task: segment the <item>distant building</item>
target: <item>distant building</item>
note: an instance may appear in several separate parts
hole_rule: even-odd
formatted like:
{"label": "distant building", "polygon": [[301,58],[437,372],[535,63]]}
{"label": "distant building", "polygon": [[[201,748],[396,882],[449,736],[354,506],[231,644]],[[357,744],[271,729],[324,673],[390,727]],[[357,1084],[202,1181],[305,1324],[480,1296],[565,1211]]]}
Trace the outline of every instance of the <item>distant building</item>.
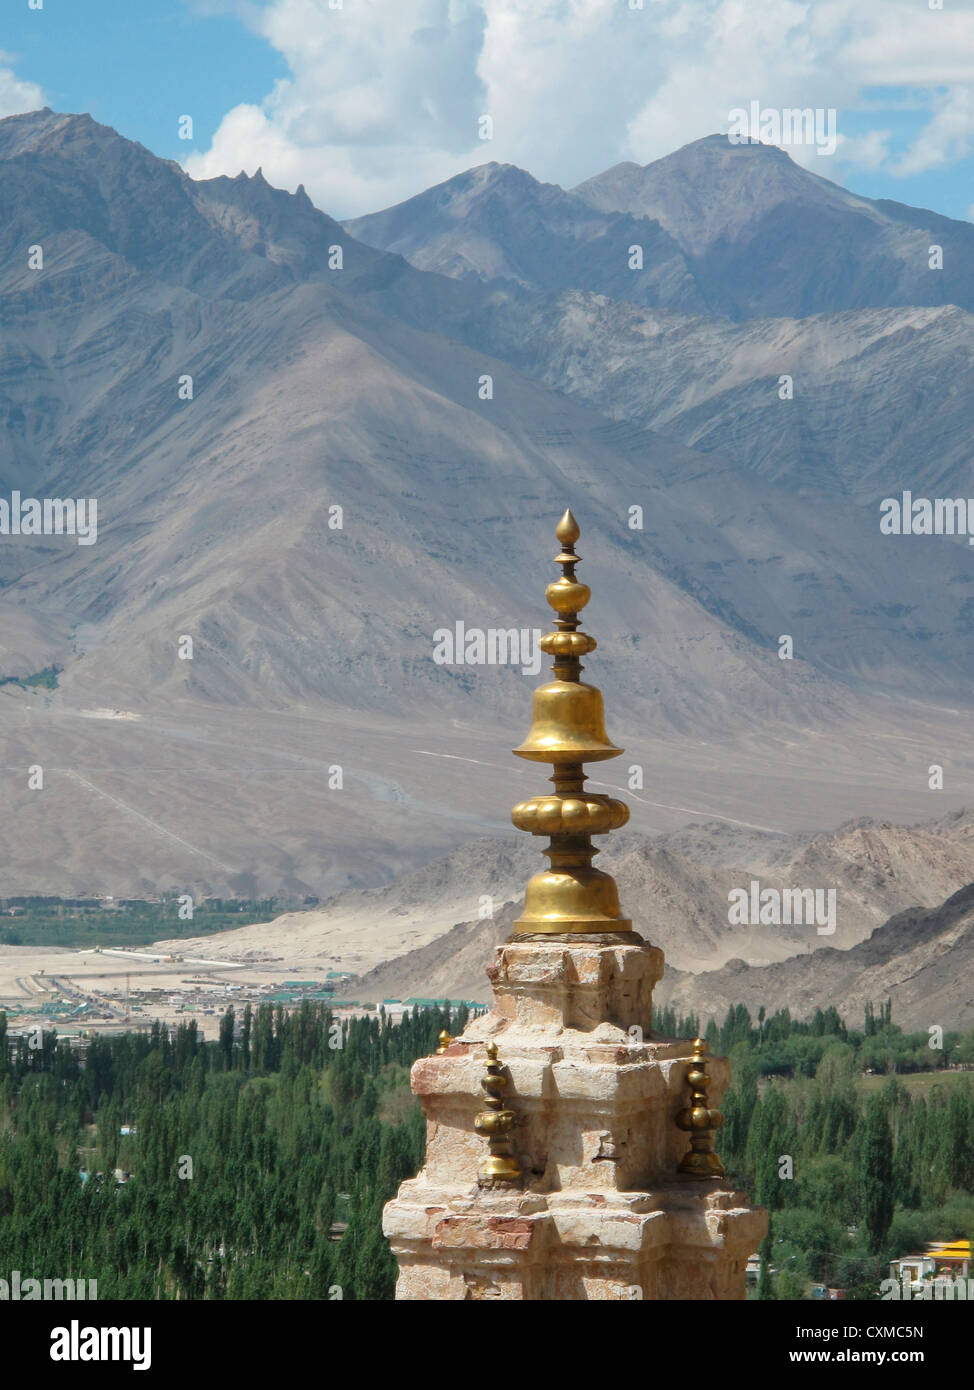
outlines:
{"label": "distant building", "polygon": [[404,1007],[418,1007],[457,1008],[464,1007],[478,1009],[486,1009],[486,1005],[480,1001],[463,1000],[440,998],[421,998],[411,997],[403,1001]]}
{"label": "distant building", "polygon": [[972,1251],[971,1240],[956,1240],[951,1242],[936,1243],[928,1247],[927,1253],[933,1257],[937,1264],[937,1272],[966,1278],[971,1276]]}
{"label": "distant building", "polygon": [[928,1244],[924,1252],[905,1255],[890,1263],[891,1276],[899,1282],[906,1278],[910,1279],[911,1288],[920,1289],[925,1280],[940,1276],[967,1278],[971,1276],[972,1253],[970,1240],[958,1240],[951,1242],[936,1242]]}

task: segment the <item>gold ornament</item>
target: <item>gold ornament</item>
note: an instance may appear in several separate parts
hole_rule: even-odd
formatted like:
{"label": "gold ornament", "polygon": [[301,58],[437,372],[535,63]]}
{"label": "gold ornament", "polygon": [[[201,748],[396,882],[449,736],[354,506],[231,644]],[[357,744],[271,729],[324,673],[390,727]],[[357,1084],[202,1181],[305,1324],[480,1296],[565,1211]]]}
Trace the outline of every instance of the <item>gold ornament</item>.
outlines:
{"label": "gold ornament", "polygon": [[622,916],[615,879],[590,865],[598,851],[591,843],[591,835],[608,833],[629,821],[629,807],[614,798],[585,791],[583,763],[613,758],[625,751],[612,745],[605,730],[602,695],[598,689],[581,681],[581,657],[597,648],[595,639],[579,630],[578,614],[590,599],[590,590],[574,576],[579,557],[574,547],[581,530],[568,509],[555,529],[562,549],[556,560],[564,570],[561,578],[547,587],[546,598],[556,614],[555,629],[541,640],[541,649],[554,657],[554,680],[538,688],[533,695],[531,732],[514,752],[520,758],[553,764],[554,792],[519,803],[512,811],[513,824],[529,833],[551,837],[545,852],[551,867],[533,876],[526,888],[524,914],[514,923],[514,934],[616,933],[632,931],[632,922]]}
{"label": "gold ornament", "polygon": [[678,1167],[678,1171],[685,1175],[701,1179],[722,1178],[725,1174],[721,1161],[714,1149],[714,1133],[723,1124],[723,1116],[718,1110],[708,1107],[706,1094],[711,1080],[706,1071],[708,1043],[699,1037],[694,1040],[693,1051],[686,1080],[691,1089],[690,1104],[678,1113],[675,1120],[679,1128],[690,1133],[690,1147]]}
{"label": "gold ornament", "polygon": [[510,1183],[520,1179],[521,1171],[513,1155],[510,1134],[515,1121],[514,1112],[504,1107],[503,1092],[508,1084],[499,1060],[496,1042],[486,1044],[487,1066],[481,1085],[485,1092],[485,1104],[488,1108],[475,1116],[474,1127],[476,1132],[488,1139],[489,1152],[479,1166],[478,1182],[482,1186],[491,1186],[497,1183]]}

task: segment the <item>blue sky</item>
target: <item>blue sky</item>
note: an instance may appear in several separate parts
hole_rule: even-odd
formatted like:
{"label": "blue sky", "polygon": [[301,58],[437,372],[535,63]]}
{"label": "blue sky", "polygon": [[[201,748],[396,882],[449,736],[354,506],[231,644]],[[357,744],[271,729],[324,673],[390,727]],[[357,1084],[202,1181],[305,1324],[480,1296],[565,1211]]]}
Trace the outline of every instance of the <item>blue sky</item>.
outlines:
{"label": "blue sky", "polygon": [[[832,158],[792,147],[790,153],[810,169],[871,197],[887,197],[967,218],[974,202],[974,0],[946,0],[939,12],[930,0],[709,0],[43,0],[43,9],[29,9],[28,0],[6,0],[1,42],[0,114],[29,108],[37,94],[56,110],[85,111],[200,176],[262,168],[270,181],[292,189],[302,181],[317,204],[338,217],[376,210],[489,158],[516,163],[542,178],[569,186],[625,158],[645,163],[707,133],[726,129],[729,109],[750,103],[836,108],[841,144]],[[193,141],[178,139],[178,119],[193,116]],[[493,139],[481,140],[479,120],[487,112],[493,120]]]}
{"label": "blue sky", "polygon": [[166,158],[185,160],[188,145],[178,138],[177,116],[193,114],[197,146],[208,146],[226,112],[241,102],[259,102],[288,71],[285,59],[231,13],[208,16],[179,0],[45,0],[42,12],[27,9],[27,0],[5,0],[0,49],[13,56],[17,76],[41,86],[48,105],[58,111],[85,112]]}

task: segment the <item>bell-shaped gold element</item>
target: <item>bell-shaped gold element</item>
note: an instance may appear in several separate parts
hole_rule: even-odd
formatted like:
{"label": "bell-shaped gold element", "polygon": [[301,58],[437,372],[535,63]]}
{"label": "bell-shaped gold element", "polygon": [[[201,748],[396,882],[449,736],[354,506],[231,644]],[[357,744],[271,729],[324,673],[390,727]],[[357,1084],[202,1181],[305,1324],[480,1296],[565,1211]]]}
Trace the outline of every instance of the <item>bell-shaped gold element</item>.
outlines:
{"label": "bell-shaped gold element", "polygon": [[631,921],[622,917],[617,885],[611,876],[590,866],[538,872],[529,880],[526,891],[524,913],[515,925],[519,933],[614,932],[631,930]]}
{"label": "bell-shaped gold element", "polygon": [[555,680],[534,691],[532,706],[532,725],[526,740],[513,751],[516,755],[529,760],[558,764],[605,760],[620,755],[622,751],[610,742],[605,729],[602,693],[598,689],[581,681]]}
{"label": "bell-shaped gold element", "polygon": [[511,816],[516,826],[536,834],[551,835],[546,853],[551,867],[535,875],[527,885],[524,913],[515,924],[515,934],[612,933],[632,930],[632,923],[622,916],[616,884],[611,876],[590,866],[596,851],[590,835],[608,832],[627,822],[629,809],[616,799],[584,792],[584,763],[612,758],[624,751],[611,743],[605,729],[602,695],[598,689],[581,681],[581,657],[596,649],[595,639],[579,630],[578,611],[590,601],[590,589],[575,578],[577,523],[568,510],[555,530],[563,549],[556,559],[563,569],[563,577],[547,587],[546,596],[556,615],[554,631],[542,639],[541,648],[554,657],[554,680],[537,689],[533,698],[531,731],[514,753],[528,760],[553,764],[555,793],[518,804]]}

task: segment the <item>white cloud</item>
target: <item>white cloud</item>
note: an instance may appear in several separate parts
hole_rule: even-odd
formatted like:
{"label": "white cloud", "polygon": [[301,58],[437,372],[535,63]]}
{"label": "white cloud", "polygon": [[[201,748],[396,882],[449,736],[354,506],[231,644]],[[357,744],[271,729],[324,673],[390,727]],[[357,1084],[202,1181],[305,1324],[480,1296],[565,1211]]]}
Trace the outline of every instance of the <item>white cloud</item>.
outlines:
{"label": "white cloud", "polygon": [[0,50],[0,118],[42,108],[46,104],[42,88],[34,83],[18,78],[12,66],[14,59],[11,55]]}
{"label": "white cloud", "polygon": [[974,147],[974,96],[970,87],[952,88],[935,96],[931,117],[926,126],[901,159],[894,164],[894,172],[903,176],[946,164],[965,157]]}
{"label": "white cloud", "polygon": [[338,215],[346,215],[405,197],[493,155],[490,145],[478,139],[477,118],[488,110],[487,93],[476,73],[486,20],[477,0],[412,0],[406,5],[347,0],[342,9],[331,9],[328,0],[275,0],[256,13],[248,6],[249,21],[286,59],[292,76],[278,84],[261,105],[235,107],[223,120],[208,151],[191,155],[185,166],[195,178],[262,168],[270,182],[293,188],[303,181],[316,204]]}
{"label": "white cloud", "polygon": [[[840,144],[827,172],[834,179],[844,166],[883,168],[905,176],[963,157],[974,144],[974,109],[966,86],[974,83],[974,13],[932,9],[913,0],[676,0],[642,0],[642,9],[629,9],[629,0],[375,0],[299,0],[238,0],[236,12],[282,54],[291,73],[258,106],[239,106],[225,116],[208,151],[193,153],[186,167],[197,178],[262,166],[270,182],[293,188],[302,181],[317,204],[340,217],[385,207],[486,159],[521,164],[537,176],[569,186],[624,158],[645,163],[701,136],[727,129],[729,110],[756,100],[766,107],[836,107]],[[869,108],[881,104],[881,88],[907,89],[917,102],[917,133],[908,151],[894,161],[887,129],[868,129]],[[488,113],[493,121],[493,140],[478,140],[478,118]],[[812,151],[794,148],[794,157],[823,173]],[[843,113],[857,113],[855,136],[843,131]]]}
{"label": "white cloud", "polygon": [[861,136],[853,137],[839,137],[838,156],[843,165],[864,169],[877,170],[887,164],[889,159],[889,148],[892,137],[892,131],[881,129],[875,129]]}

